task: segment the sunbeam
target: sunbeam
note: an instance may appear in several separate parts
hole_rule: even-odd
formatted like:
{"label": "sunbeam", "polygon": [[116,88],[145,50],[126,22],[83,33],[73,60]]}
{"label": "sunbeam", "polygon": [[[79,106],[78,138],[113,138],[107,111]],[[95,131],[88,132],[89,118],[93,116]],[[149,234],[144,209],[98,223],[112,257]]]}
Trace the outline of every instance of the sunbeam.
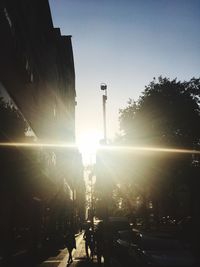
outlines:
{"label": "sunbeam", "polygon": [[0,147],[33,147],[37,148],[38,146],[38,148],[43,147],[52,148],[50,147],[55,148],[75,148],[77,147],[76,144],[64,143],[29,143],[25,142],[27,143],[19,142],[1,142],[0,145]]}
{"label": "sunbeam", "polygon": [[193,154],[200,154],[200,152],[199,150],[189,149],[173,148],[157,147],[145,147],[139,146],[141,147],[135,146],[101,146],[98,148],[105,150],[121,151],[144,152],[157,152],[172,153],[176,153]]}
{"label": "sunbeam", "polygon": [[[139,146],[141,147],[135,146],[118,146],[106,145],[108,146],[99,145],[98,148],[100,150],[126,151],[139,152],[156,152],[171,153],[175,153],[194,154],[200,154],[200,150],[188,149],[175,148],[157,147],[145,147]],[[59,148],[77,148],[78,146],[74,143],[37,143],[19,142],[0,142],[0,147],[33,147],[38,148],[36,147]]]}

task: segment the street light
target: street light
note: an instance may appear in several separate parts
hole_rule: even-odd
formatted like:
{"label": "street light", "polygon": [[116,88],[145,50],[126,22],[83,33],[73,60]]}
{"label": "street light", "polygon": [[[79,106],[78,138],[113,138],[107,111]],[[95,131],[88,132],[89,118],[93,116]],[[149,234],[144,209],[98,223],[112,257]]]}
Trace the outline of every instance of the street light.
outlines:
{"label": "street light", "polygon": [[107,85],[105,83],[101,83],[100,87],[102,91],[103,89],[104,93],[102,96],[103,108],[103,117],[104,133],[104,144],[107,144],[107,136],[106,121],[106,109],[107,93]]}

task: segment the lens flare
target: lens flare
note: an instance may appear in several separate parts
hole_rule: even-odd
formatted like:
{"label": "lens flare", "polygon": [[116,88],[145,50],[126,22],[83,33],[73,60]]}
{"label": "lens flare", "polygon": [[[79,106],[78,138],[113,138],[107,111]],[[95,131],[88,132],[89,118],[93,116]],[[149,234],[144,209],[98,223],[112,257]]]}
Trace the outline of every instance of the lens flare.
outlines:
{"label": "lens flare", "polygon": [[100,149],[107,150],[120,151],[140,152],[157,152],[172,153],[176,153],[193,154],[200,154],[200,152],[199,150],[189,149],[173,148],[157,147],[145,147],[139,146],[141,147],[135,146],[100,146]]}
{"label": "lens flare", "polygon": [[43,147],[50,148],[73,148],[78,147],[74,144],[64,143],[36,143],[20,142],[1,142],[0,145],[0,147],[32,147],[39,148]]}
{"label": "lens flare", "polygon": [[[122,151],[145,152],[156,152],[171,153],[175,153],[194,154],[200,154],[200,150],[188,149],[175,148],[157,147],[145,147],[139,146],[141,147],[135,146],[118,146],[106,145],[108,146],[99,145],[97,149],[104,150]],[[74,143],[37,143],[19,142],[0,142],[0,147],[32,147],[39,148],[43,147],[50,148],[77,148],[78,146]],[[93,148],[93,143],[92,146]]]}

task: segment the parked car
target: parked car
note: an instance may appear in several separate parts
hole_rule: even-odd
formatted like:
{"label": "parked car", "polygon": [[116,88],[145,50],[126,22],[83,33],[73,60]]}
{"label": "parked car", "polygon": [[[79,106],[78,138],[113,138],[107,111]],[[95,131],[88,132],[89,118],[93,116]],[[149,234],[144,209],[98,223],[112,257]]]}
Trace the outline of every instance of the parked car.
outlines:
{"label": "parked car", "polygon": [[109,224],[111,229],[116,232],[124,230],[130,230],[131,228],[130,229],[130,224],[127,218],[125,217],[110,217],[108,218],[108,222]]}
{"label": "parked car", "polygon": [[118,231],[118,239],[114,241],[114,248],[113,250],[115,255],[119,256],[117,257],[125,258],[129,257],[129,249],[134,245],[138,245],[142,236],[142,234],[136,229],[130,229],[126,230]]}
{"label": "parked car", "polygon": [[[118,233],[118,231],[125,230],[129,230],[131,229],[130,224],[127,218],[125,217],[109,217],[107,220],[107,225],[112,232],[113,233]],[[95,220],[94,223],[94,228],[98,228],[99,225],[105,225],[106,223],[105,221],[101,220]]]}
{"label": "parked car", "polygon": [[129,258],[139,267],[173,267],[190,267],[195,266],[195,259],[193,255],[190,250],[184,247],[178,240],[154,237],[142,236],[139,240],[138,244],[130,244],[128,251]]}

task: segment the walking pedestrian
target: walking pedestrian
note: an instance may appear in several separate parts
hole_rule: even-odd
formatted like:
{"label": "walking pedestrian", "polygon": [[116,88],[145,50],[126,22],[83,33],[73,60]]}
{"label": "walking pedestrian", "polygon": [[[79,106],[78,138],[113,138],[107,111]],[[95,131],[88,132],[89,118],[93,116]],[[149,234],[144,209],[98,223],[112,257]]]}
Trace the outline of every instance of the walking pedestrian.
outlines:
{"label": "walking pedestrian", "polygon": [[[94,242],[92,229],[88,226],[85,231],[83,238],[85,241],[85,250],[87,258],[88,259],[93,258],[94,250]],[[89,249],[90,251],[90,257],[89,255]]]}
{"label": "walking pedestrian", "polygon": [[101,261],[103,254],[104,249],[103,230],[103,226],[102,222],[100,222],[95,232],[95,237],[96,247],[97,259],[98,265],[101,265]]}
{"label": "walking pedestrian", "polygon": [[90,228],[91,233],[90,237],[89,248],[91,253],[90,254],[90,258],[93,262],[93,259],[95,251],[95,238],[94,231],[91,229]]}
{"label": "walking pedestrian", "polygon": [[112,246],[113,239],[112,238],[112,232],[110,226],[108,222],[100,222],[96,230],[95,236],[96,244],[97,259],[98,265],[101,265],[102,256],[104,259],[104,265],[105,267],[109,267],[110,266],[110,262]]}
{"label": "walking pedestrian", "polygon": [[72,263],[73,261],[72,257],[72,253],[73,249],[76,249],[76,242],[74,232],[72,229],[67,235],[66,240],[66,246],[68,250],[69,255],[68,260],[68,265]]}

